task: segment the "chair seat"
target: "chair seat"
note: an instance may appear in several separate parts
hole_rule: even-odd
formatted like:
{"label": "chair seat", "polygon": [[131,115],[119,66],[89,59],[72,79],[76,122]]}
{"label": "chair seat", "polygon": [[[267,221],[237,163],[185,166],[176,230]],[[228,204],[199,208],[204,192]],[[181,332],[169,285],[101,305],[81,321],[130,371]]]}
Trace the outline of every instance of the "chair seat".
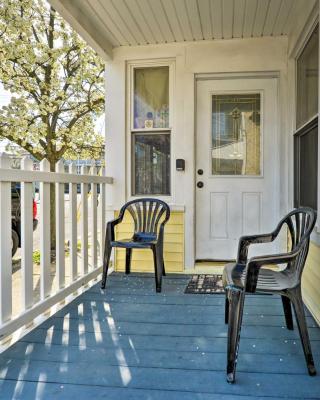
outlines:
{"label": "chair seat", "polygon": [[[259,273],[257,287],[255,292],[268,292],[272,293],[277,292],[282,292],[295,286],[295,282],[294,277],[289,275],[287,272],[277,271],[265,268],[261,268]],[[234,263],[230,263],[225,266],[223,273],[223,284],[225,288],[228,285],[238,287],[244,289],[245,269],[246,265]]]}
{"label": "chair seat", "polygon": [[112,241],[111,244],[112,247],[127,248],[149,248],[153,246],[157,242],[154,240],[138,240],[134,238],[129,238],[131,239],[124,239],[117,241]]}

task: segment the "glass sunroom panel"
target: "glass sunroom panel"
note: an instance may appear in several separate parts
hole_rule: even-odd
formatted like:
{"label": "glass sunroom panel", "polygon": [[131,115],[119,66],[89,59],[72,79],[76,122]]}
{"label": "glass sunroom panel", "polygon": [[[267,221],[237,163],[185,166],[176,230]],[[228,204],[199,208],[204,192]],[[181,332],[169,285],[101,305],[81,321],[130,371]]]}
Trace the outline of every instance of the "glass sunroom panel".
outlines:
{"label": "glass sunroom panel", "polygon": [[139,133],[133,135],[133,157],[134,161],[133,176],[133,195],[170,195],[170,134],[137,134]]}
{"label": "glass sunroom panel", "polygon": [[212,147],[211,151],[212,165],[212,175],[261,175],[261,154],[260,109],[261,105],[260,94],[223,94],[223,95],[212,95]]}
{"label": "glass sunroom panel", "polygon": [[134,73],[134,118],[133,125],[134,129],[169,128],[169,66],[161,66],[157,67],[135,68]]}

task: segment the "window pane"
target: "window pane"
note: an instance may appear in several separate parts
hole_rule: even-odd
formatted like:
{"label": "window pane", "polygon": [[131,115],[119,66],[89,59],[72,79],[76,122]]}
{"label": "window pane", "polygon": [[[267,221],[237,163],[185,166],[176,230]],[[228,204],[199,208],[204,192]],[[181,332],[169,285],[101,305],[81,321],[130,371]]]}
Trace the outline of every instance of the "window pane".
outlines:
{"label": "window pane", "polygon": [[133,141],[134,164],[133,173],[133,195],[148,195],[154,194],[170,195],[170,134],[150,134],[146,135],[140,134],[133,134]]}
{"label": "window pane", "polygon": [[241,94],[237,95],[212,95],[212,175],[260,175],[260,94]]}
{"label": "window pane", "polygon": [[136,68],[134,72],[134,129],[153,128],[169,128],[169,67],[166,66],[160,67]]}
{"label": "window pane", "polygon": [[295,163],[294,175],[295,207],[306,206],[317,209],[318,179],[317,175],[318,167],[318,155],[317,151],[318,147],[318,120],[317,118],[302,128],[300,132],[296,133],[294,139]]}
{"label": "window pane", "polygon": [[318,49],[319,45],[318,32],[318,26],[311,36],[302,53],[297,61],[297,127],[300,127],[318,113]]}

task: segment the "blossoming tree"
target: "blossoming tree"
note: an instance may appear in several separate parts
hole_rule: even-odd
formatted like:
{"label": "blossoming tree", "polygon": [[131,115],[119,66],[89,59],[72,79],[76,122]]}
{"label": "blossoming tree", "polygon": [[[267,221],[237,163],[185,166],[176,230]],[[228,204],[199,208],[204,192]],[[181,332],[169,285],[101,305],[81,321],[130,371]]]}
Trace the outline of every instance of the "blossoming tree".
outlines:
{"label": "blossoming tree", "polygon": [[[95,120],[104,110],[104,64],[94,51],[80,38],[45,0],[1,0],[0,5],[0,80],[6,90],[12,93],[10,104],[0,109],[0,136],[8,139],[22,147],[40,161],[45,158],[49,161],[51,170],[54,171],[55,163],[66,155],[81,154],[82,148],[87,152],[91,148],[96,153],[103,144],[103,138],[95,130]],[[54,194],[52,189],[52,216],[51,221],[54,226]],[[53,247],[55,234],[53,226],[51,230]]]}

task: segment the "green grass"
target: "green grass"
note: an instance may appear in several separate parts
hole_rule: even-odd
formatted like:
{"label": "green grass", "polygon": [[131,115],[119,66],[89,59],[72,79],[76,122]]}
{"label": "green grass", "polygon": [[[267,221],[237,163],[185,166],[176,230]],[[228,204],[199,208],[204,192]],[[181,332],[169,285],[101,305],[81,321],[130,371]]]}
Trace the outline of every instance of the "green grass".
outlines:
{"label": "green grass", "polygon": [[[39,265],[40,265],[40,250],[35,250],[33,253],[33,263]],[[65,255],[68,256],[69,256],[70,253],[70,249],[67,242],[65,244]],[[81,250],[81,243],[79,240],[77,243],[77,251],[80,252]],[[89,245],[88,247],[90,247]]]}

